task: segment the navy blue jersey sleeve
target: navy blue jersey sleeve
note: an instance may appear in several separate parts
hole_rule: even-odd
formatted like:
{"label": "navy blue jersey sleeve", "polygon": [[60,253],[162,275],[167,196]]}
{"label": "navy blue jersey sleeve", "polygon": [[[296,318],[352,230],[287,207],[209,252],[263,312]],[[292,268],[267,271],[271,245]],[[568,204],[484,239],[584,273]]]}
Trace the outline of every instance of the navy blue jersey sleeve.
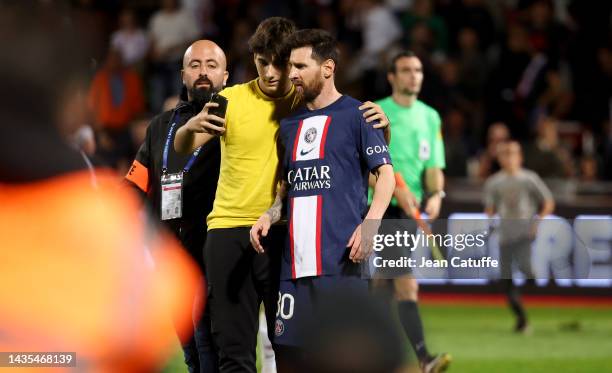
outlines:
{"label": "navy blue jersey sleeve", "polygon": [[382,165],[392,163],[389,153],[388,146],[384,138],[384,133],[382,129],[375,129],[372,123],[367,123],[359,110],[358,112],[357,121],[359,126],[360,140],[360,155],[367,165],[370,171],[371,171]]}

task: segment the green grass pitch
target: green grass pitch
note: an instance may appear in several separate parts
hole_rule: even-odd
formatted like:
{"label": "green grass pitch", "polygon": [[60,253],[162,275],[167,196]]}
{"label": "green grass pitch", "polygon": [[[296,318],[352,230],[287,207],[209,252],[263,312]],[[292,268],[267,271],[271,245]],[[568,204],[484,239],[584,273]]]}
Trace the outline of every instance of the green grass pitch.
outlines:
{"label": "green grass pitch", "polygon": [[532,331],[530,335],[518,335],[512,332],[514,319],[509,309],[496,306],[436,306],[421,307],[427,342],[432,351],[445,351],[451,353],[453,360],[449,370],[455,372],[612,372],[612,309],[537,307],[527,309]]}

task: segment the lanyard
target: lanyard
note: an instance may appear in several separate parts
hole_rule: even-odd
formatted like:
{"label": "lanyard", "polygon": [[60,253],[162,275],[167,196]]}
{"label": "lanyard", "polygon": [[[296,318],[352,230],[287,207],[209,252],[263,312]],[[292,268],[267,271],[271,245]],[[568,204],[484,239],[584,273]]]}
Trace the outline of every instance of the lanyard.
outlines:
{"label": "lanyard", "polygon": [[[168,132],[163,151],[162,168],[162,172],[166,174],[167,168],[168,154],[170,143],[173,133],[175,127],[178,119],[178,110],[175,110],[173,118],[172,123]],[[183,169],[184,173],[188,172],[198,155],[202,147],[198,147],[194,152]]]}

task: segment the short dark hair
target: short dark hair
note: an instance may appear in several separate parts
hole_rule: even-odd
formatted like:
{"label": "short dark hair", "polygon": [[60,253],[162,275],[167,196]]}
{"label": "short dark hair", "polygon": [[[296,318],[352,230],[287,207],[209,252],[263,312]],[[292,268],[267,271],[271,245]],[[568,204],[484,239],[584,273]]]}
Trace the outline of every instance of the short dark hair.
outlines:
{"label": "short dark hair", "polygon": [[391,60],[388,67],[388,72],[391,73],[396,73],[396,64],[399,59],[407,57],[414,57],[418,58],[418,56],[412,51],[408,50],[404,50],[395,54]]}
{"label": "short dark hair", "polygon": [[281,17],[270,17],[261,22],[258,26],[255,32],[248,41],[249,49],[251,53],[266,55],[271,57],[274,64],[283,64],[287,62],[289,56],[289,52],[284,46],[284,41],[297,30],[294,22],[288,19]]}
{"label": "short dark hair", "polygon": [[330,58],[337,66],[339,62],[339,52],[336,41],[331,34],[324,30],[320,29],[304,29],[296,32],[288,38],[285,45],[289,52],[290,50],[308,46],[312,47],[312,58],[321,63]]}

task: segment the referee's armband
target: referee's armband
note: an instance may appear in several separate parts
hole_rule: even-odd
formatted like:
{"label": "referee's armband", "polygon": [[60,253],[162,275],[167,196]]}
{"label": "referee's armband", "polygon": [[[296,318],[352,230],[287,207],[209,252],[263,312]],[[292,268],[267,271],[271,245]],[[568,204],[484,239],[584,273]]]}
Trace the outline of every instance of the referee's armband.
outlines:
{"label": "referee's armband", "polygon": [[137,160],[134,160],[133,163],[125,177],[126,179],[134,184],[145,193],[147,192],[148,184],[148,170],[146,166],[145,166]]}

